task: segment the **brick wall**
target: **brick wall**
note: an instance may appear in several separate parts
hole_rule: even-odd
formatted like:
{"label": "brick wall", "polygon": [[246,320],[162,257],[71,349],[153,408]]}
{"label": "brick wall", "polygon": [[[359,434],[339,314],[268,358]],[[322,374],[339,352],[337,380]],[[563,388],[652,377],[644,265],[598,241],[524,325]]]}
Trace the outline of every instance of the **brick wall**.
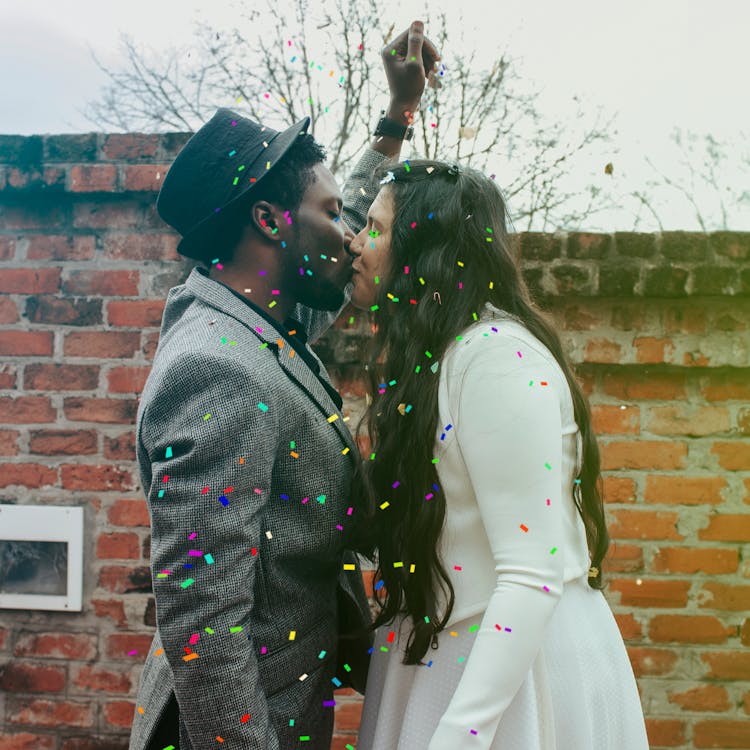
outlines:
{"label": "brick wall", "polygon": [[[155,190],[187,135],[89,135],[0,138],[0,503],[84,506],[86,540],[82,613],[0,611],[0,747],[15,750],[115,750],[126,749],[138,681],[155,624],[149,567],[149,519],[134,465],[133,418],[156,345],[164,296],[190,269],[175,253],[176,239],[154,212]],[[750,357],[750,233],[704,234],[671,232],[655,236],[629,233],[515,236],[529,284],[555,318],[591,403],[602,450],[608,515],[613,543],[606,570],[611,583],[606,593],[626,642],[641,692],[652,748],[750,748]],[[370,322],[351,309],[317,347],[345,397],[345,410],[355,423],[364,399],[358,360]],[[338,691],[334,750],[355,744],[361,703],[352,691]]]}

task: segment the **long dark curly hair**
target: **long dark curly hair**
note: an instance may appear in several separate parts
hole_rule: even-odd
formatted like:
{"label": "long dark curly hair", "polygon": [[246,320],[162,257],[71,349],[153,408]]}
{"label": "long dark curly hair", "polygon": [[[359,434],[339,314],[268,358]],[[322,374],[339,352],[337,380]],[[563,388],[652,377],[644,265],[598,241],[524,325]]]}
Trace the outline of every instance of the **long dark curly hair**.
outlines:
{"label": "long dark curly hair", "polygon": [[[412,625],[403,664],[421,664],[430,644],[437,648],[436,635],[448,622],[456,596],[438,552],[438,541],[445,522],[446,504],[432,459],[437,428],[439,371],[433,372],[451,342],[480,315],[487,302],[516,316],[553,354],[568,381],[583,445],[582,467],[573,490],[576,504],[585,526],[591,562],[590,587],[602,589],[601,565],[609,546],[602,496],[599,449],[592,429],[590,408],[555,331],[553,320],[534,303],[509,246],[505,200],[494,182],[474,169],[423,159],[381,164],[373,178],[389,177],[384,187],[393,197],[394,217],[391,233],[391,261],[387,277],[380,279],[368,366],[369,405],[357,428],[358,438],[366,422],[372,453],[360,464],[355,475],[354,492],[363,513],[357,535],[358,550],[376,564],[375,596],[379,611],[371,627],[391,623],[399,613],[409,616]],[[448,605],[444,614],[437,611],[439,586]],[[426,493],[434,494],[430,502],[425,502]],[[410,414],[403,413],[410,403]]]}

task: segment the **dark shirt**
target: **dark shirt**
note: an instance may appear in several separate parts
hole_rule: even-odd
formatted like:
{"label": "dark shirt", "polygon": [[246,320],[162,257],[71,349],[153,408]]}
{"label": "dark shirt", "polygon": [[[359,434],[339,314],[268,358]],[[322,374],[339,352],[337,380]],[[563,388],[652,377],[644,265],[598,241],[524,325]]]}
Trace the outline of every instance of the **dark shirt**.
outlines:
{"label": "dark shirt", "polygon": [[[232,288],[216,279],[212,279],[226,288],[236,297],[248,306],[271,325],[274,330],[288,343],[303,360],[319,380],[329,394],[339,410],[341,410],[343,403],[341,396],[329,382],[321,376],[319,362],[307,347],[307,337],[303,324],[289,315],[282,325],[265,311],[250,300]],[[208,278],[208,272],[204,269],[198,267],[198,271]]]}

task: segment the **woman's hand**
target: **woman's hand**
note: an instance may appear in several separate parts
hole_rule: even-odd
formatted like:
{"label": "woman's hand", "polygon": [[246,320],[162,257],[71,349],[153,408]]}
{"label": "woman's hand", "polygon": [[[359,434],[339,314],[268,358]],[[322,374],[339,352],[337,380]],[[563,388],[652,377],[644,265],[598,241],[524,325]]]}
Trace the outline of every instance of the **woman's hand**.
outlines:
{"label": "woman's hand", "polygon": [[390,92],[391,102],[387,113],[388,117],[406,125],[413,121],[414,113],[419,107],[426,80],[434,74],[436,63],[442,58],[434,44],[424,36],[424,24],[420,21],[414,21],[408,29],[404,31],[392,42],[385,45],[381,52]]}

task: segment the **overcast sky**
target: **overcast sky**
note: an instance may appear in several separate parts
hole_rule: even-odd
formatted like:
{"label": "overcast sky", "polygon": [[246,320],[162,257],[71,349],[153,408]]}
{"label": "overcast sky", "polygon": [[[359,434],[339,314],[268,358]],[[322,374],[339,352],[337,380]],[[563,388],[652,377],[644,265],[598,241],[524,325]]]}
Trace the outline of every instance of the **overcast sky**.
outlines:
{"label": "overcast sky", "polygon": [[[429,18],[444,8],[476,47],[489,56],[501,49],[521,60],[521,71],[543,94],[540,104],[550,117],[564,112],[573,93],[617,116],[617,144],[623,169],[633,180],[646,179],[647,171],[639,159],[645,154],[659,159],[662,170],[676,176],[678,169],[669,150],[668,136],[675,126],[731,141],[750,131],[750,97],[746,96],[750,57],[747,35],[750,24],[750,3],[740,0],[632,0],[626,3],[594,0],[432,0],[428,3],[403,0],[382,6],[400,30],[416,17],[425,20],[429,36]],[[63,0],[0,0],[0,134],[30,134],[103,131],[76,111],[97,95],[107,78],[93,63],[87,44],[110,66],[119,64],[118,36],[121,30],[155,49],[184,45],[190,41],[195,20],[230,26],[234,10],[223,0],[128,0],[122,3]],[[696,228],[690,209],[675,199],[667,208],[669,228]],[[732,218],[729,228],[750,229],[748,209]],[[726,180],[740,180],[745,173],[725,170]],[[450,50],[445,50],[444,61],[450,63]]]}

